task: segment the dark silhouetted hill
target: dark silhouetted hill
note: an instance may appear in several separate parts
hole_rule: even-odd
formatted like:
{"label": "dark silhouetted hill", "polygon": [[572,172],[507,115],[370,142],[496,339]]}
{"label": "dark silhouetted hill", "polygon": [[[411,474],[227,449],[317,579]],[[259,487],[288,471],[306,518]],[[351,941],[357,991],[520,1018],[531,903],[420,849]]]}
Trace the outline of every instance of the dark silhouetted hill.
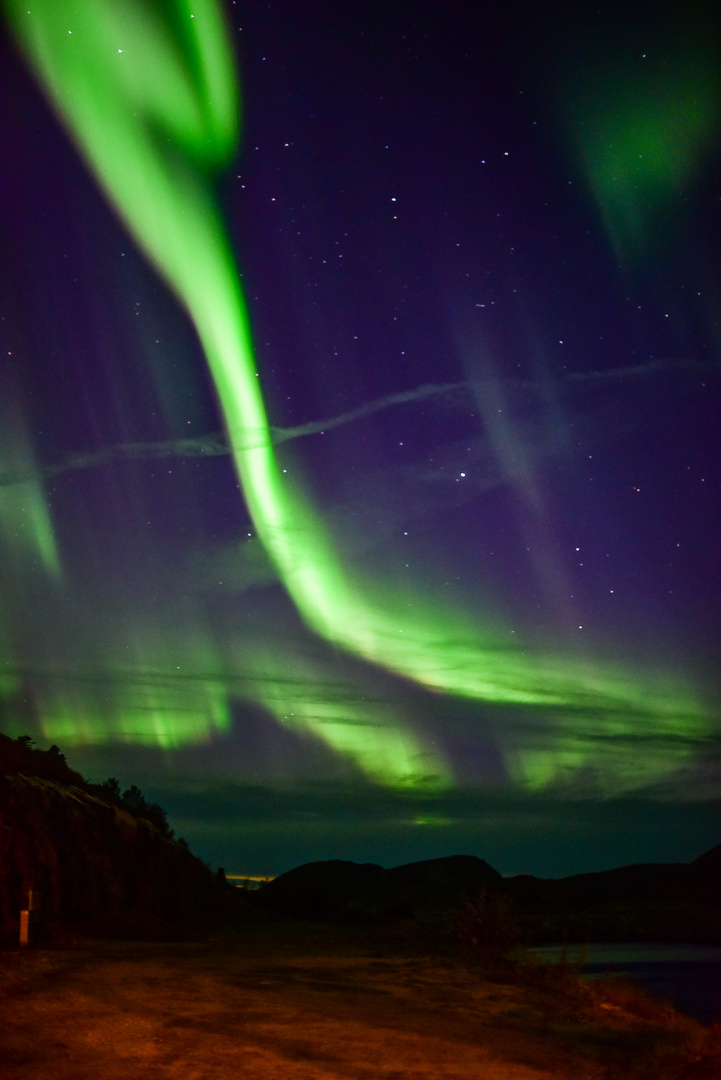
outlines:
{"label": "dark silhouetted hill", "polygon": [[640,864],[553,880],[524,876],[507,879],[505,885],[522,917],[526,933],[533,941],[673,941],[721,945],[721,845],[689,863]]}
{"label": "dark silhouetted hill", "polygon": [[466,900],[473,900],[483,889],[504,897],[523,943],[603,941],[670,941],[721,945],[721,845],[688,864],[643,864],[558,879],[541,879],[526,875],[505,879],[483,860],[470,856],[454,856],[385,869],[377,865],[338,861],[315,862],[299,866],[263,886],[252,900],[272,914],[302,919],[366,921],[389,918],[436,920],[447,925]]}
{"label": "dark silhouetted hill", "polygon": [[296,918],[361,920],[398,917],[408,917],[438,909],[445,910],[459,902],[464,895],[477,893],[484,886],[501,887],[502,876],[485,862],[473,856],[452,856],[385,869],[374,864],[360,864],[337,860],[309,863],[294,869],[267,883],[257,894],[257,902],[271,911]]}
{"label": "dark silhouetted hill", "polygon": [[32,890],[34,933],[41,935],[65,925],[112,936],[145,937],[185,934],[193,927],[224,916],[235,902],[231,889],[187,849],[186,843],[175,841],[161,808],[145,802],[137,788],[128,789],[136,803],[126,801],[111,785],[91,785],[70,768],[57,746],[48,751],[36,749],[29,738],[12,740],[0,734],[0,943],[18,941],[19,910],[27,904],[28,890]]}

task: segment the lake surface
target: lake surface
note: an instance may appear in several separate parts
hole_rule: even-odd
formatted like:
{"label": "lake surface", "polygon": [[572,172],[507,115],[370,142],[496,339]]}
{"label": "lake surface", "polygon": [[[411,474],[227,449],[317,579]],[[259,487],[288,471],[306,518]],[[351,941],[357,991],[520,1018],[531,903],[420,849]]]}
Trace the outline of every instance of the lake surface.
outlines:
{"label": "lake surface", "polygon": [[592,943],[586,946],[576,945],[551,945],[534,947],[531,952],[540,958],[557,961],[564,958],[571,962],[582,958],[584,962],[582,970],[584,977],[599,978],[606,974],[617,973],[642,986],[650,992],[671,1002],[679,1011],[695,1017],[707,1025],[721,1018],[721,947],[700,946],[679,944]]}

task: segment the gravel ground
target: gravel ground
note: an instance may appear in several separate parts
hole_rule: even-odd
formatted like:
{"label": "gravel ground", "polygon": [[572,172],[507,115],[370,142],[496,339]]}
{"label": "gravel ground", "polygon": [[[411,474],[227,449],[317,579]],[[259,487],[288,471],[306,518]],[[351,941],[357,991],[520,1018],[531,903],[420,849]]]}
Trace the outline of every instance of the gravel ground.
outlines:
{"label": "gravel ground", "polygon": [[81,1080],[267,1078],[302,1080],[449,1080],[592,1080],[615,1077],[712,1077],[703,1062],[692,1065],[687,1053],[675,1072],[672,1054],[658,1059],[659,1034],[647,1020],[640,1024],[619,1006],[575,999],[571,1007],[545,990],[482,977],[478,967],[457,957],[430,956],[373,933],[347,929],[263,924],[201,942],[172,943],[66,942],[65,947],[18,949],[0,953],[0,1076],[5,1080]]}

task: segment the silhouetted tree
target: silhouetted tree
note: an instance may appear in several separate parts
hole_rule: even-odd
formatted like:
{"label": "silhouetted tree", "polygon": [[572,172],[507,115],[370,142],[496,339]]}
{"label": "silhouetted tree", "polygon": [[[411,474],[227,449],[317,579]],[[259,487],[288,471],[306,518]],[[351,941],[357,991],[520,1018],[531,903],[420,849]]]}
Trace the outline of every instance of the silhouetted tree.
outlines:
{"label": "silhouetted tree", "polygon": [[130,809],[136,809],[138,810],[146,808],[148,804],[139,788],[135,785],[132,785],[122,793],[122,802]]}
{"label": "silhouetted tree", "polygon": [[68,785],[83,787],[87,786],[82,776],[69,767],[64,755],[55,744],[47,751],[37,747],[29,734],[13,739],[0,734],[0,775],[10,775],[23,774],[29,776],[35,776]]}
{"label": "silhouetted tree", "polygon": [[122,802],[122,795],[119,780],[115,777],[110,777],[102,783],[100,787],[105,797],[111,801],[118,804]]}

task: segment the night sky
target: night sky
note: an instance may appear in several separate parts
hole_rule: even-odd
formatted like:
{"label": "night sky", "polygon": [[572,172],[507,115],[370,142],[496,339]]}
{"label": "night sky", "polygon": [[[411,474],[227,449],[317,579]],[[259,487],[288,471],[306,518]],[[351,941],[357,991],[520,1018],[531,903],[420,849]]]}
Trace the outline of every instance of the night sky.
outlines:
{"label": "night sky", "polygon": [[715,5],[595,5],[515,4],[327,2],[224,3],[227,33],[215,32],[213,1],[45,0],[4,2],[29,61],[5,27],[2,44],[0,252],[0,723],[4,732],[58,745],[87,778],[138,784],[200,856],[232,873],[274,874],[315,858],[344,858],[392,865],[452,853],[477,854],[503,872],[555,876],[634,862],[689,860],[721,840],[719,640],[721,265],[721,21]]}

